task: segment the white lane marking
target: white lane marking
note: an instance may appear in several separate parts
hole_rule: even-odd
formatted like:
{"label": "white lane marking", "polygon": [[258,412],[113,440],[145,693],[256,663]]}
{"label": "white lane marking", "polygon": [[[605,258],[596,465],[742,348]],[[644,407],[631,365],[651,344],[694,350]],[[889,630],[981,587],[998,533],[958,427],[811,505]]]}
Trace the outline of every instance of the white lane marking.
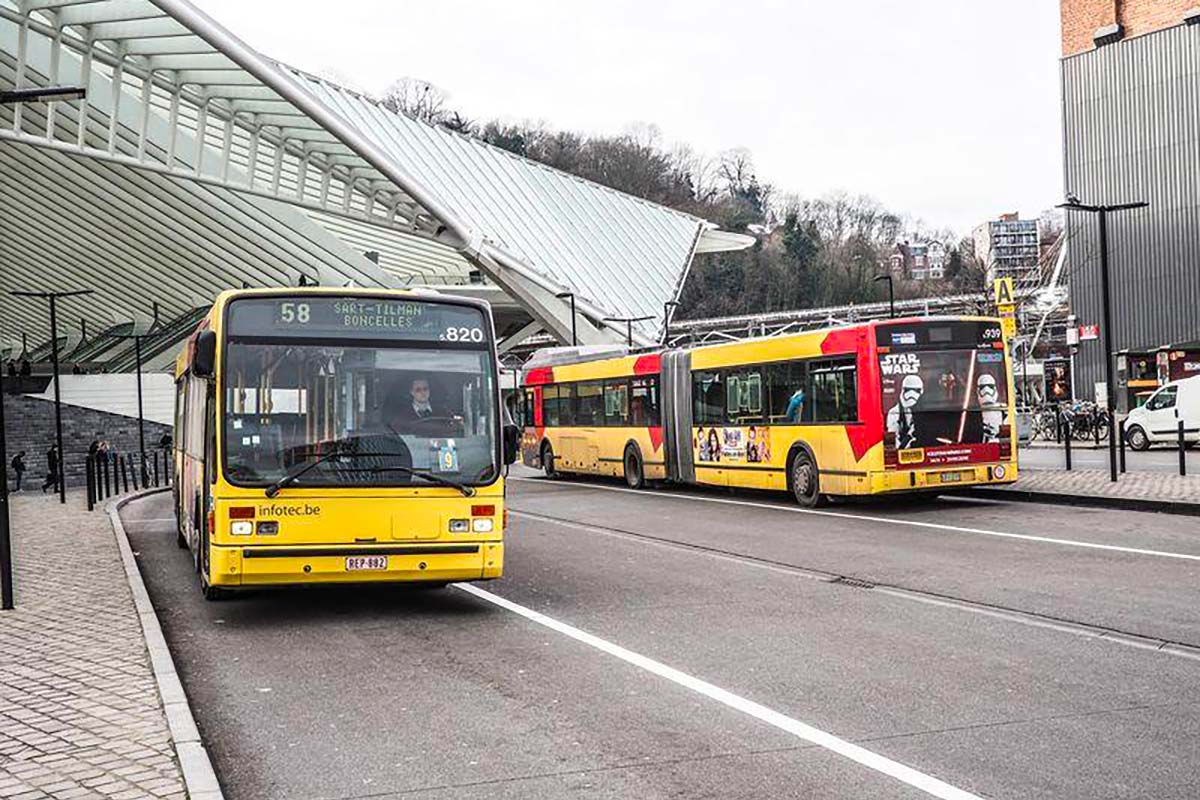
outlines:
{"label": "white lane marking", "polygon": [[640,654],[469,584],[455,584],[456,588],[596,649],[759,720],[806,741],[842,756],[870,769],[891,777],[935,797],[945,800],[982,800],[975,795],[845,740]]}
{"label": "white lane marking", "polygon": [[632,493],[647,498],[677,499],[770,509],[783,512],[815,515],[834,518],[930,529],[955,533],[979,535],[1138,555],[1200,562],[1200,555],[1155,550],[1006,532],[929,522],[811,509],[750,501],[711,497],[695,494],[659,493],[584,482],[558,483],[538,479],[510,477],[508,481],[524,481],[555,488],[583,487],[597,490]]}
{"label": "white lane marking", "polygon": [[[882,584],[873,587],[872,592],[898,599],[999,619],[1008,622],[1093,639],[1102,639],[1107,642],[1196,660],[1200,660],[1200,648],[1184,643],[1175,643],[1152,637],[1124,633],[1082,623],[1055,619],[1013,609],[995,607],[956,598],[931,595],[901,587]],[[523,517],[594,535],[603,535],[639,544],[674,550],[724,561],[738,565],[829,584],[836,574],[764,561],[752,556],[721,552],[672,540],[654,538],[563,520],[532,512],[511,510],[512,517]]]}

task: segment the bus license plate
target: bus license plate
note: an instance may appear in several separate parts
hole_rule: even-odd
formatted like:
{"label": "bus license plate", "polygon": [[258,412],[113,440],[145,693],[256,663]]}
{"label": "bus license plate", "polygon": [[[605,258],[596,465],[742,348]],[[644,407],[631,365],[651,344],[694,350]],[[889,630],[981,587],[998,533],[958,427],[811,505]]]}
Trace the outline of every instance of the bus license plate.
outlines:
{"label": "bus license plate", "polygon": [[947,483],[960,482],[962,479],[962,473],[956,471],[954,472],[946,472],[940,473],[940,479],[942,483]]}
{"label": "bus license plate", "polygon": [[361,556],[347,557],[345,560],[345,569],[348,571],[375,571],[386,570],[388,566],[388,556],[376,555],[370,556]]}

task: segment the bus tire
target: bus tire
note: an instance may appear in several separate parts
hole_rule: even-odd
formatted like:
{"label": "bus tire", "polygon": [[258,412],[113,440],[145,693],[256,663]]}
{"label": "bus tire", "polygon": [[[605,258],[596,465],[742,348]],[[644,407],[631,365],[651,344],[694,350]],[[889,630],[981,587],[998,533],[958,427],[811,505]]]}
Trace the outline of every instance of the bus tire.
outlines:
{"label": "bus tire", "polygon": [[200,583],[202,595],[205,600],[210,602],[222,600],[228,597],[228,590],[210,585],[208,577],[211,568],[208,557],[208,535],[204,531],[201,535],[199,550],[200,570]]}
{"label": "bus tire", "polygon": [[625,481],[630,488],[637,490],[645,487],[645,480],[643,464],[639,450],[635,444],[628,444],[625,450],[623,460]]}
{"label": "bus tire", "polygon": [[1147,451],[1150,447],[1150,441],[1148,436],[1141,426],[1135,425],[1126,431],[1127,442],[1132,449],[1136,451]]}
{"label": "bus tire", "polygon": [[555,467],[555,457],[552,447],[549,442],[544,442],[541,448],[540,455],[540,461],[545,477],[553,479],[560,476]]}
{"label": "bus tire", "polygon": [[806,508],[813,508],[824,505],[824,498],[820,491],[820,481],[819,470],[814,457],[806,448],[799,448],[793,454],[789,462],[788,475],[788,480],[793,496],[799,505]]}

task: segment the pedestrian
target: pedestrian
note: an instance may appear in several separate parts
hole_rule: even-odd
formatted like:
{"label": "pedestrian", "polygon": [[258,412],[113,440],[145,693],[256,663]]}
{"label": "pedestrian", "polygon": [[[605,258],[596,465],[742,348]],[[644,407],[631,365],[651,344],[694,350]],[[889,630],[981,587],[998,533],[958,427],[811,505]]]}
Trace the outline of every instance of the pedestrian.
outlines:
{"label": "pedestrian", "polygon": [[20,492],[22,488],[22,484],[23,474],[26,470],[25,457],[26,453],[22,450],[11,460],[11,465],[15,473],[15,492]]}
{"label": "pedestrian", "polygon": [[59,487],[59,461],[60,455],[56,445],[52,445],[46,453],[47,469],[47,474],[42,489],[43,493],[52,486],[56,492]]}
{"label": "pedestrian", "polygon": [[7,372],[10,377],[17,377],[18,373],[16,363],[13,359],[9,359],[7,365]]}
{"label": "pedestrian", "polygon": [[31,374],[31,365],[27,358],[22,358],[20,368],[20,377],[29,377]]}

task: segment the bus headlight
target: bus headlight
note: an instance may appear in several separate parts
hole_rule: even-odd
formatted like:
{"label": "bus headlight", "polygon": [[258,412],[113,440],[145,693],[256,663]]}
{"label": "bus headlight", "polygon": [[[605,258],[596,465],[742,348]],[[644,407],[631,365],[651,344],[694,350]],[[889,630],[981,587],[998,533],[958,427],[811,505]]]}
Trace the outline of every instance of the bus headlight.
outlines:
{"label": "bus headlight", "polygon": [[254,523],[248,520],[239,520],[231,522],[230,535],[243,536],[247,536],[253,533]]}
{"label": "bus headlight", "polygon": [[477,533],[488,533],[493,531],[494,527],[494,521],[490,518],[477,518],[472,520],[472,530]]}
{"label": "bus headlight", "polygon": [[449,532],[454,533],[467,533],[470,529],[470,520],[466,519],[451,519],[449,522]]}
{"label": "bus headlight", "polygon": [[1006,475],[1006,468],[1002,465],[997,465],[994,467],[993,474],[995,479],[1003,479]]}

